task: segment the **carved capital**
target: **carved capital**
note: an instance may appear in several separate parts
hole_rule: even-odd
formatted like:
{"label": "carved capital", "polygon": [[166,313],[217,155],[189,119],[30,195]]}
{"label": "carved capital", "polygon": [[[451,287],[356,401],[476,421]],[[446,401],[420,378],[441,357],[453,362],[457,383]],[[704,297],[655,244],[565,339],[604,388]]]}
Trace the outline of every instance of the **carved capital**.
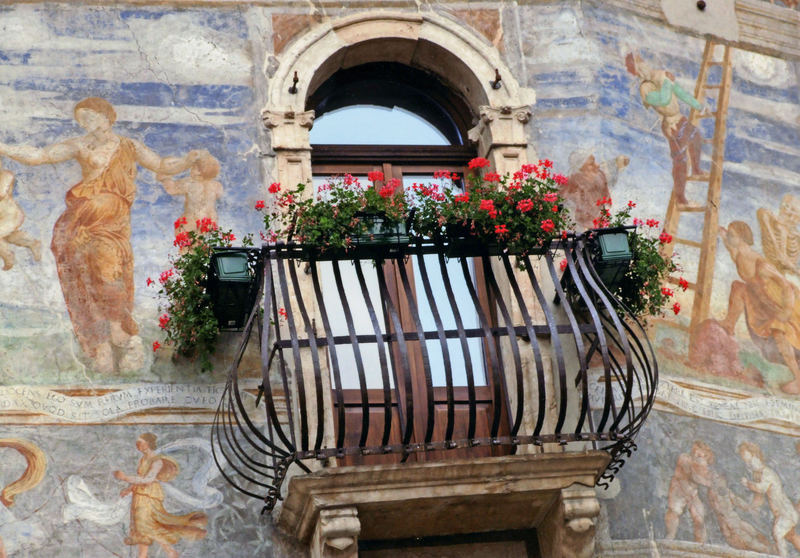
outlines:
{"label": "carved capital", "polygon": [[600,511],[600,504],[596,497],[594,489],[580,485],[574,485],[560,491],[558,499],[540,527],[539,530],[543,554],[553,558],[589,558],[593,557],[595,542],[596,520]]}
{"label": "carved capital", "polygon": [[[478,144],[478,153],[489,158],[497,158],[496,151],[501,150],[505,152],[511,150],[516,152],[513,156],[520,164],[525,162],[522,153],[527,145],[527,138],[525,133],[524,126],[530,119],[532,113],[528,105],[514,107],[510,106],[495,107],[487,106],[480,106],[480,118],[478,124],[468,131],[470,141]],[[506,168],[500,168],[499,161],[495,161],[498,172],[505,172]],[[503,157],[509,157],[508,153],[504,153]]]}
{"label": "carved capital", "polygon": [[274,150],[287,149],[297,150],[302,149],[310,149],[309,136],[309,131],[312,127],[315,116],[314,111],[297,112],[290,110],[274,110],[264,109],[261,114],[263,123],[272,132],[272,146]]}
{"label": "carved capital", "polygon": [[358,554],[358,538],[361,528],[356,507],[344,507],[346,508],[321,509],[312,544],[312,558],[356,558]]}

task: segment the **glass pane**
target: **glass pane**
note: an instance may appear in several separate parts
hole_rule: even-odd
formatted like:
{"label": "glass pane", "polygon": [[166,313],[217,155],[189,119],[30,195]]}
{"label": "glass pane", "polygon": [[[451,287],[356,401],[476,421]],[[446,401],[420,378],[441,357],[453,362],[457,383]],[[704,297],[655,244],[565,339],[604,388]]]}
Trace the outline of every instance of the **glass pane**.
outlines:
{"label": "glass pane", "polygon": [[[350,261],[340,261],[339,265],[342,281],[349,306],[356,334],[367,335],[375,335],[365,299],[362,294],[355,267]],[[348,336],[349,333],[343,307],[336,283],[332,262],[319,262],[320,280],[327,313],[334,336]],[[348,343],[336,345],[336,352],[343,389],[360,389],[360,385],[355,355],[352,345]],[[377,343],[361,343],[359,347],[366,378],[366,388],[371,389],[383,388],[383,382]],[[370,262],[366,261],[361,265],[370,300],[380,325],[384,326],[385,320],[381,305],[381,299],[376,270]],[[391,359],[387,348],[385,353],[391,388],[393,385]],[[327,177],[313,177],[314,192],[327,181]],[[356,176],[364,184],[368,184],[366,177]],[[333,376],[331,372],[331,385],[335,387]],[[333,370],[329,356],[329,365]]]}
{"label": "glass pane", "polygon": [[[445,330],[456,330],[456,323],[454,309],[449,300],[437,254],[430,254],[423,257],[428,274],[430,291]],[[445,267],[452,288],[455,301],[467,301],[457,307],[464,328],[468,330],[481,327],[470,295],[462,266],[460,260],[455,259],[447,262]],[[422,279],[417,260],[413,259],[415,287],[422,326],[427,331],[436,331],[436,325]],[[447,344],[454,386],[467,386],[467,373],[465,365],[465,353],[462,348],[460,339],[448,339]],[[446,371],[440,340],[426,340],[429,355],[433,386],[446,386]],[[472,338],[467,341],[469,358],[472,365],[475,385],[487,385],[481,338]],[[438,180],[434,181],[432,175],[405,175],[403,179],[405,188],[411,188],[414,183],[434,183],[444,188],[462,188],[447,181]],[[470,282],[474,285],[473,260],[468,263]]]}
{"label": "glass pane", "polygon": [[328,112],[315,121],[310,132],[310,144],[331,144],[344,145],[353,144],[376,145],[434,145],[445,146],[451,144],[440,131],[427,121],[412,112],[396,107],[392,109],[371,105],[354,105]]}

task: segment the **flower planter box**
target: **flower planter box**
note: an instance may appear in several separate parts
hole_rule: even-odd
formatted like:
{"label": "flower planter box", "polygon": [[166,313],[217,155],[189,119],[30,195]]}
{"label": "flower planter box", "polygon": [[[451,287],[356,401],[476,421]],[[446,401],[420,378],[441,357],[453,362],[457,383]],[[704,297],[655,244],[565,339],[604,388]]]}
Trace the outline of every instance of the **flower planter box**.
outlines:
{"label": "flower planter box", "polygon": [[352,235],[352,244],[348,249],[336,248],[328,248],[316,246],[303,246],[303,259],[308,260],[324,261],[350,259],[385,259],[399,256],[405,253],[410,241],[409,222],[394,222],[386,218],[385,214],[375,213],[361,213],[356,215],[366,228],[363,234]]}
{"label": "flower planter box", "polygon": [[258,295],[258,278],[261,258],[257,258],[258,250],[243,248],[216,248],[212,254],[209,269],[207,290],[212,303],[212,308],[221,330],[242,330]]}

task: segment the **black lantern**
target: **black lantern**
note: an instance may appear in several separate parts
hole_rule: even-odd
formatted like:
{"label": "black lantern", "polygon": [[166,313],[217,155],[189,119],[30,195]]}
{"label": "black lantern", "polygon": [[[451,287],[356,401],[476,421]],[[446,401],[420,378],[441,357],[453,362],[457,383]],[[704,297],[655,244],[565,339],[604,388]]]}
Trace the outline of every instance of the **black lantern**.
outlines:
{"label": "black lantern", "polygon": [[221,330],[242,330],[258,295],[258,278],[261,262],[258,256],[260,250],[243,248],[215,248],[211,256],[210,266],[208,278],[208,292],[212,302],[213,311],[218,322]]}
{"label": "black lantern", "polygon": [[593,261],[595,269],[603,283],[612,290],[622,282],[625,274],[629,268],[632,255],[627,232],[618,230],[603,231],[595,231],[596,238],[593,253]]}

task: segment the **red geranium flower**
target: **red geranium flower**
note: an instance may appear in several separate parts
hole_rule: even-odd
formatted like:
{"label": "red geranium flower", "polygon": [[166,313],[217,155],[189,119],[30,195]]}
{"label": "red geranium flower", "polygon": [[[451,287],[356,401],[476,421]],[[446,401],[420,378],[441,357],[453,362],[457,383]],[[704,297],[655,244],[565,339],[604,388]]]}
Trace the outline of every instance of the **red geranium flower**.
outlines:
{"label": "red geranium flower", "polygon": [[255,202],[255,208],[256,210],[260,210],[264,209],[265,205],[265,204],[264,200],[259,200]]}
{"label": "red geranium flower", "polygon": [[565,271],[568,266],[568,263],[566,259],[562,259],[559,265],[561,271]]}
{"label": "red geranium flower", "polygon": [[152,345],[152,349],[154,352],[160,348],[161,346],[161,345],[158,341],[154,341]]}
{"label": "red geranium flower", "polygon": [[179,218],[174,222],[174,228],[177,229],[181,227],[182,225],[186,225],[187,221],[185,216],[183,216]]}
{"label": "red geranium flower", "polygon": [[661,293],[665,296],[671,297],[675,294],[674,293],[671,288],[666,287],[662,287],[661,289]]}
{"label": "red geranium flower", "polygon": [[458,203],[468,203],[469,201],[469,193],[464,192],[466,193],[459,194],[455,196],[454,197],[454,201]]}
{"label": "red geranium flower", "polygon": [[647,219],[646,224],[648,227],[655,228],[659,226],[659,221],[654,219]]}
{"label": "red geranium flower", "polygon": [[504,224],[500,225],[495,225],[495,233],[499,236],[501,236],[509,233],[507,226]]}
{"label": "red geranium flower", "polygon": [[543,198],[545,202],[550,203],[556,202],[558,199],[558,194],[554,192],[549,192],[545,194]]}
{"label": "red geranium flower", "polygon": [[675,315],[676,313],[676,315],[680,312],[681,308],[680,304],[677,302],[675,302],[672,308]]}
{"label": "red geranium flower", "polygon": [[607,197],[604,196],[596,201],[596,206],[612,205],[612,201],[611,198]]}
{"label": "red geranium flower", "polygon": [[533,201],[529,198],[521,200],[517,203],[517,209],[524,213],[529,211],[533,209],[534,205]]}
{"label": "red geranium flower", "polygon": [[679,286],[683,291],[687,290],[687,289],[689,285],[688,281],[682,277],[680,277],[679,282]]}
{"label": "red geranium flower", "polygon": [[491,163],[486,159],[481,157],[477,157],[468,162],[468,169],[475,169],[479,168],[488,167]]}
{"label": "red geranium flower", "polygon": [[563,175],[559,174],[553,174],[553,179],[557,184],[562,185],[566,185],[569,181],[567,177]]}
{"label": "red geranium flower", "polygon": [[281,189],[280,183],[273,183],[269,186],[268,191],[273,194],[274,194],[278,193]]}
{"label": "red geranium flower", "polygon": [[667,244],[671,242],[672,242],[673,238],[670,234],[665,231],[661,233],[659,237],[659,241],[663,244]]}
{"label": "red geranium flower", "polygon": [[541,228],[546,232],[551,232],[554,230],[555,226],[552,220],[550,219],[546,219],[541,222]]}
{"label": "red geranium flower", "polygon": [[383,181],[385,180],[384,173],[381,171],[372,171],[367,174],[368,180],[374,183],[379,181]]}
{"label": "red geranium flower", "polygon": [[182,248],[189,247],[191,244],[191,239],[188,232],[183,232],[176,234],[173,244],[177,247]]}
{"label": "red geranium flower", "polygon": [[149,286],[153,284],[155,282],[149,277],[147,277],[146,282],[147,286]]}
{"label": "red geranium flower", "polygon": [[161,329],[165,329],[168,325],[170,320],[170,317],[166,314],[164,314],[159,317],[159,326]]}
{"label": "red geranium flower", "polygon": [[484,179],[488,182],[499,182],[501,177],[498,173],[496,173],[490,172],[492,173],[487,173],[484,175]]}

